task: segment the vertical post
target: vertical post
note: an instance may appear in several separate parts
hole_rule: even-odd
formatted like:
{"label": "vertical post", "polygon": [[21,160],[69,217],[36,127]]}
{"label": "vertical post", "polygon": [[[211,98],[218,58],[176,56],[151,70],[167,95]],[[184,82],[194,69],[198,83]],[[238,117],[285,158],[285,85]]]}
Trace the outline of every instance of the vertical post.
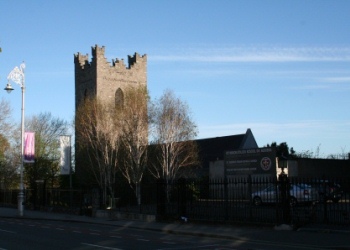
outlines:
{"label": "vertical post", "polygon": [[187,183],[186,179],[182,178],[177,181],[178,193],[178,201],[179,201],[178,205],[178,209],[179,215],[183,220],[187,221],[187,187]]}
{"label": "vertical post", "polygon": [[9,94],[13,89],[10,83],[10,80],[21,86],[22,94],[22,99],[21,120],[21,155],[20,176],[20,184],[18,196],[18,214],[21,218],[24,214],[24,187],[23,180],[24,158],[24,138],[25,134],[24,129],[24,110],[25,104],[24,106],[25,80],[25,75],[24,73],[25,65],[23,62],[20,66],[20,68],[16,67],[10,72],[7,78],[8,79],[8,83],[5,89]]}
{"label": "vertical post", "polygon": [[72,189],[72,170],[71,155],[71,138],[70,136],[69,143],[70,141],[69,150],[69,168],[70,182],[69,186],[70,184],[70,189]]}
{"label": "vertical post", "polygon": [[73,206],[72,201],[73,201],[72,186],[72,165],[71,161],[72,163],[71,156],[71,136],[69,136],[69,144],[70,142],[69,147],[69,179],[70,195],[70,207],[72,207]]}
{"label": "vertical post", "polygon": [[22,80],[22,84],[21,88],[22,92],[22,99],[21,118],[21,158],[20,177],[20,188],[18,196],[18,214],[21,218],[24,214],[24,187],[23,180],[24,160],[24,133],[25,135],[24,126],[24,116],[25,98],[25,94],[24,73],[23,71]]}
{"label": "vertical post", "polygon": [[156,217],[157,221],[159,221],[163,220],[166,215],[166,193],[167,185],[164,179],[157,179],[156,186],[156,191],[157,196],[156,198],[157,202],[157,206]]}
{"label": "vertical post", "polygon": [[328,221],[328,213],[327,208],[328,210],[327,201],[327,193],[328,191],[327,188],[325,175],[322,179],[323,181],[322,185],[324,186],[322,186],[323,192],[323,208],[324,212],[323,217],[324,222],[327,223]]}
{"label": "vertical post", "polygon": [[286,174],[282,171],[282,172],[279,176],[280,191],[282,207],[283,211],[283,223],[286,224],[290,224],[290,209],[289,198],[290,194],[289,187],[289,180]]}
{"label": "vertical post", "polygon": [[[248,189],[248,193],[247,197],[252,197],[252,178],[250,173],[247,178]],[[249,218],[252,219],[253,217],[253,210],[252,212],[253,208],[253,202],[252,200],[251,205],[249,211]]]}
{"label": "vertical post", "polygon": [[226,222],[227,220],[228,222],[229,216],[229,211],[228,206],[229,208],[228,202],[229,204],[228,197],[229,197],[228,194],[228,180],[226,176],[224,178],[224,199],[225,213],[224,217]]}

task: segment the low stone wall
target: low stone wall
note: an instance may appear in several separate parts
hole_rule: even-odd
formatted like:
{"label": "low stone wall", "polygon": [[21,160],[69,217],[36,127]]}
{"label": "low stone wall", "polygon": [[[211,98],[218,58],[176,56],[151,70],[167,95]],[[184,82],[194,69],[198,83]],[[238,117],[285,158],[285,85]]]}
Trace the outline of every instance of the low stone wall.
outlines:
{"label": "low stone wall", "polygon": [[94,212],[94,217],[99,218],[105,218],[119,220],[139,220],[148,222],[152,222],[156,220],[156,216],[155,215],[151,215],[135,213],[122,212],[114,210],[96,210],[95,214]]}

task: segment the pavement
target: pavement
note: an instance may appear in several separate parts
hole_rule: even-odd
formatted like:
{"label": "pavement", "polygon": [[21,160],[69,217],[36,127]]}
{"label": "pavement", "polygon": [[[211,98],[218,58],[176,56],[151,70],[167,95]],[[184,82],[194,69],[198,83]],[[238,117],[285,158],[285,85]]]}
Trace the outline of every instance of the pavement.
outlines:
{"label": "pavement", "polygon": [[87,216],[82,216],[69,214],[32,210],[25,210],[23,217],[19,217],[17,208],[0,207],[0,218],[11,218],[33,220],[48,220],[72,222],[96,224],[101,224],[121,227],[147,230],[160,231],[168,233],[181,234],[187,234],[199,236],[203,236],[225,238],[230,238],[241,235],[245,232],[250,231],[261,231],[262,227],[242,227],[220,226],[197,224],[186,222],[162,223],[164,222],[150,221],[136,220],[99,218]]}
{"label": "pavement", "polygon": [[350,249],[349,237],[350,235],[350,227],[337,228],[333,228],[321,226],[305,227],[294,230],[288,225],[280,225],[273,227],[250,226],[234,225],[211,225],[186,222],[182,222],[166,223],[154,221],[130,220],[125,219],[113,220],[106,218],[99,218],[51,212],[31,210],[25,210],[23,216],[19,217],[17,208],[0,207],[0,218],[11,218],[31,220],[48,220],[72,222],[109,225],[118,227],[158,231],[167,233],[211,237],[226,239],[234,239],[238,240],[247,239],[252,239],[256,241],[260,241],[273,240],[277,237],[290,240],[292,243],[295,240],[300,240],[300,237],[307,238],[305,244],[317,244],[321,233],[321,237],[326,243],[328,238],[331,241],[337,238],[339,242],[344,240],[342,246],[346,245]]}

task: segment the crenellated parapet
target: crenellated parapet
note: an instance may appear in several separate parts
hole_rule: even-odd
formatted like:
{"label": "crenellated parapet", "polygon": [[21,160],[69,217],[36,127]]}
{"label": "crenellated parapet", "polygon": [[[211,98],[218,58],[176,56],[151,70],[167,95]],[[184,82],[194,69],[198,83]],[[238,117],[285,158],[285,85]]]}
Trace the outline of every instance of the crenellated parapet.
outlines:
{"label": "crenellated parapet", "polygon": [[125,64],[124,59],[120,59],[120,61],[117,57],[115,60],[112,60],[112,66],[115,68],[120,69],[118,70],[126,69],[126,65]]}
{"label": "crenellated parapet", "polygon": [[88,54],[84,55],[83,55],[79,53],[78,53],[74,55],[74,62],[76,66],[78,66],[83,69],[84,68],[88,65],[90,65],[89,60]]}
{"label": "crenellated parapet", "polygon": [[135,86],[140,85],[147,86],[147,55],[141,55],[137,53],[131,56],[129,54],[127,60],[127,66],[123,59],[116,58],[110,63],[105,56],[105,46],[100,47],[97,45],[91,47],[91,61],[89,61],[89,55],[78,53],[74,55],[75,73],[76,106],[85,95],[95,95],[100,99],[113,101],[115,97],[114,94],[118,89],[124,90],[126,86]]}
{"label": "crenellated parapet", "polygon": [[89,68],[90,66],[98,64],[98,63],[103,64],[107,64],[112,68],[114,68],[118,70],[123,70],[121,69],[129,70],[133,68],[133,67],[146,68],[147,62],[147,54],[141,55],[137,53],[136,53],[132,56],[128,55],[128,64],[126,67],[124,60],[125,59],[119,59],[117,58],[112,60],[112,63],[110,64],[105,57],[105,46],[99,47],[96,45],[93,47],[91,47],[92,55],[91,61],[89,61],[89,54],[84,55],[78,52],[78,53],[74,55],[74,62],[76,66],[77,67],[83,69]]}
{"label": "crenellated parapet", "polygon": [[129,54],[128,58],[129,68],[131,68],[137,65],[146,65],[147,61],[147,55],[140,56],[138,53],[135,53],[134,56],[130,56]]}
{"label": "crenellated parapet", "polygon": [[99,47],[97,46],[99,45],[94,45],[96,46],[91,48],[92,50],[92,57],[93,59],[91,60],[94,60],[94,58],[98,58],[99,56],[103,56],[104,58],[105,50],[105,46]]}

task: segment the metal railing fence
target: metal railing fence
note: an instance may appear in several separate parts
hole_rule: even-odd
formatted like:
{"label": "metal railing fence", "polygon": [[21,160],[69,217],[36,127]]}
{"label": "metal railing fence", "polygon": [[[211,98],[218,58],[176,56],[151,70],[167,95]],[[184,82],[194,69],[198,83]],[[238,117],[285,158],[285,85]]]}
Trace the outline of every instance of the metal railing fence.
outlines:
{"label": "metal railing fence", "polygon": [[[157,215],[159,219],[176,219],[187,218],[193,221],[228,223],[280,224],[285,222],[300,225],[309,223],[345,225],[350,225],[350,214],[349,179],[322,179],[286,178],[287,189],[284,203],[281,191],[282,180],[275,178],[254,178],[247,176],[229,179],[203,180],[191,180],[185,179],[177,180],[169,184],[164,181],[158,181],[158,198]],[[330,185],[340,185],[340,190],[332,191]],[[332,199],[332,195],[339,195]],[[323,193],[327,189],[328,194]],[[325,200],[324,195],[329,197]]]}
{"label": "metal railing fence", "polygon": [[[350,178],[325,179],[305,178],[287,178],[285,183],[288,190],[284,198],[281,192],[283,185],[280,178],[256,178],[248,176],[234,178],[214,179],[179,179],[169,183],[162,180],[142,182],[141,187],[141,205],[137,204],[134,190],[127,185],[118,184],[116,188],[116,197],[114,201],[110,201],[109,207],[120,212],[148,214],[153,214],[160,220],[181,220],[181,218],[199,222],[271,224],[278,224],[286,222],[296,225],[313,224],[326,224],[350,226]],[[54,211],[88,215],[93,215],[93,209],[102,209],[99,190],[84,190],[43,189],[39,190],[25,190],[25,203],[26,209],[49,209]],[[18,190],[0,190],[0,205],[17,206],[17,200]],[[339,187],[336,191],[335,187]]]}

